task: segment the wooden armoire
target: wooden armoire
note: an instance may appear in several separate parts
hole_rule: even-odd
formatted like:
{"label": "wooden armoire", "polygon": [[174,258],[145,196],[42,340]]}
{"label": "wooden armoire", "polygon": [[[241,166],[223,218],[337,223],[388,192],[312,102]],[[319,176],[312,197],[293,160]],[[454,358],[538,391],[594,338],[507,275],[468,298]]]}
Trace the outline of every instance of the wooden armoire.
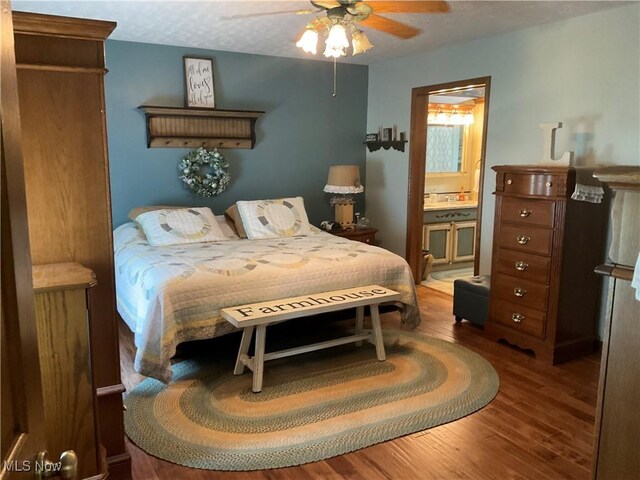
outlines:
{"label": "wooden armoire", "polygon": [[70,263],[77,263],[95,273],[96,283],[87,299],[89,352],[78,351],[78,356],[86,354],[90,367],[98,443],[98,473],[109,472],[109,478],[120,479],[130,478],[131,462],[124,443],[122,387],[120,377],[118,339],[115,305],[110,191],[104,89],[105,62],[104,41],[115,27],[115,23],[17,12],[13,12],[16,63],[20,109],[31,258],[34,266]]}
{"label": "wooden armoire", "polygon": [[532,350],[539,359],[554,364],[594,351],[600,309],[599,304],[602,280],[592,271],[603,259],[606,234],[606,204],[571,200],[576,182],[576,169],[571,167],[509,165],[492,167],[496,172],[496,200],[489,316],[485,329],[485,335],[494,340],[503,339],[524,349]]}
{"label": "wooden armoire", "polygon": [[640,251],[640,166],[599,168],[594,175],[612,189],[614,195],[611,210],[611,239],[607,263],[597,267],[596,272],[609,277],[609,295],[606,324],[604,332],[595,426],[594,459],[592,472],[594,480],[625,479],[640,479],[640,416],[635,412],[640,402],[640,298],[639,287],[633,288],[634,273],[639,277],[638,267]]}

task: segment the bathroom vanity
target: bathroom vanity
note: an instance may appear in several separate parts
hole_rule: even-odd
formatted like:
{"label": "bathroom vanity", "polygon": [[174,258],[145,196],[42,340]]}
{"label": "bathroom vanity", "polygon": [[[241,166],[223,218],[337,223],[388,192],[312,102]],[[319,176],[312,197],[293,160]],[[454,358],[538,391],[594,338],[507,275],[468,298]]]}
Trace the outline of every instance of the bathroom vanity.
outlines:
{"label": "bathroom vanity", "polygon": [[423,213],[423,239],[422,246],[423,250],[428,250],[433,255],[434,265],[451,265],[474,261],[476,230],[477,208],[477,201],[455,201],[447,201],[425,202]]}

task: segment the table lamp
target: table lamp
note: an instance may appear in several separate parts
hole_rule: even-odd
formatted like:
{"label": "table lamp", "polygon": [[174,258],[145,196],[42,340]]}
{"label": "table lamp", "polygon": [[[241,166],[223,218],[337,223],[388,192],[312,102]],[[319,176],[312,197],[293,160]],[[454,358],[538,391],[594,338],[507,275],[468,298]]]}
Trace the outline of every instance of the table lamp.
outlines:
{"label": "table lamp", "polygon": [[330,204],[335,207],[335,221],[340,224],[343,228],[348,229],[356,228],[353,222],[353,205],[354,203],[353,194],[362,193],[364,189],[360,182],[359,167],[356,165],[335,165],[330,167],[327,183],[324,188],[324,192],[335,194],[331,197]]}

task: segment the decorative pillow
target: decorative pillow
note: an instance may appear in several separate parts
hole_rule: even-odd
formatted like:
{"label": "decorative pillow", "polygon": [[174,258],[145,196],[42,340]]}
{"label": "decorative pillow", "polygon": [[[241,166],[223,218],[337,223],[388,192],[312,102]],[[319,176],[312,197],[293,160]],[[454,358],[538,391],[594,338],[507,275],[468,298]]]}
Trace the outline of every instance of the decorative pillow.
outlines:
{"label": "decorative pillow", "polygon": [[232,222],[228,221],[224,215],[216,215],[215,217],[217,221],[219,226],[226,237],[230,240],[237,240],[241,238],[238,235]]}
{"label": "decorative pillow", "polygon": [[236,230],[239,237],[242,238],[247,238],[247,235],[244,229],[242,221],[238,209],[237,204],[234,204],[228,208],[225,212],[225,216],[234,226]]}
{"label": "decorative pillow", "polygon": [[238,201],[237,205],[244,229],[249,239],[273,238],[306,235],[311,233],[310,226],[302,197],[280,199],[249,201]]}
{"label": "decorative pillow", "polygon": [[140,214],[152,211],[166,209],[183,209],[188,207],[180,206],[144,206],[142,207],[136,207],[130,210],[128,214],[128,218],[134,222]]}
{"label": "decorative pillow", "polygon": [[167,209],[150,211],[137,216],[136,221],[142,228],[149,243],[154,246],[162,246],[193,243],[229,240],[221,229],[211,209],[204,207],[202,208]]}

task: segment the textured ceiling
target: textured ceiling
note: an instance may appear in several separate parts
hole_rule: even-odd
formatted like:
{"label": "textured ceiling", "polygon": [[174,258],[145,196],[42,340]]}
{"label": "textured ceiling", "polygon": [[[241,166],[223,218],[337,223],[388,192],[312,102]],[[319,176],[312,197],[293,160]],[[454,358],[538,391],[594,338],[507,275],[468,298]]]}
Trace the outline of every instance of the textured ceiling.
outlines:
{"label": "textured ceiling", "polygon": [[[306,54],[294,46],[295,39],[313,15],[298,15],[294,13],[282,13],[275,15],[262,15],[271,12],[293,11],[311,7],[308,1],[224,1],[112,0],[88,1],[49,0],[45,1],[17,0],[12,3],[15,10],[116,21],[118,25],[110,39],[191,47],[226,51],[303,58]],[[498,34],[556,21],[626,4],[632,2],[614,1],[450,1],[451,11],[446,14],[384,14],[390,18],[421,29],[422,33],[409,40],[402,40],[371,29],[364,29],[375,48],[359,56],[340,59],[341,62],[371,64],[385,59],[402,56]],[[310,58],[322,59],[321,55]]]}

